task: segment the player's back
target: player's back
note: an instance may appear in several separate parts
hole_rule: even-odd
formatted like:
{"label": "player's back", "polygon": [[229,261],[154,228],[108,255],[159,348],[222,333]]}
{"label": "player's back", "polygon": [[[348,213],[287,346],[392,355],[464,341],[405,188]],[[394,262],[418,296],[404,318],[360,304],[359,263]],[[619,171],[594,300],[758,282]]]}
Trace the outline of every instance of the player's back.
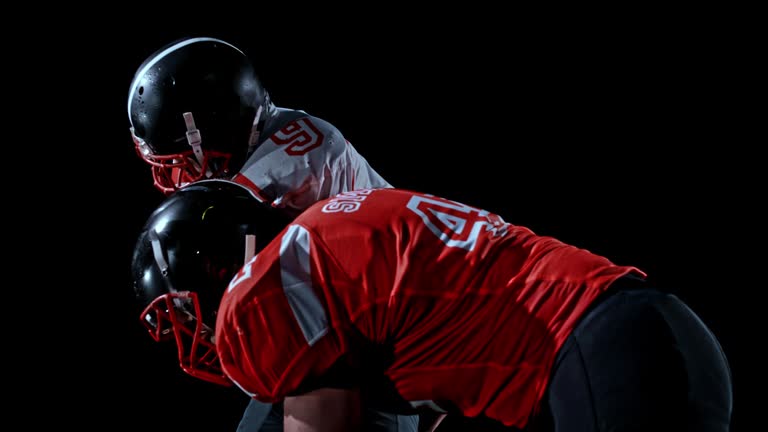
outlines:
{"label": "player's back", "polygon": [[[343,352],[384,347],[375,361],[361,366],[378,368],[398,396],[416,406],[430,401],[444,408],[456,408],[468,416],[484,414],[510,424],[523,423],[543,391],[554,355],[583,310],[613,280],[633,269],[614,265],[606,259],[548,237],[537,236],[528,229],[505,223],[500,217],[480,209],[433,196],[394,189],[355,190],[315,204],[298,217],[281,238],[259,254],[254,291],[236,303],[248,303],[255,297],[262,306],[271,298],[282,298],[283,311],[258,320],[274,322],[281,316],[293,314],[295,319],[280,335],[285,357],[267,362],[297,363],[297,358],[307,356],[304,363],[316,365]],[[274,370],[280,384],[300,382],[312,367]],[[303,338],[286,335],[301,330]],[[298,341],[291,348],[286,340]],[[334,342],[315,343],[327,339]]]}
{"label": "player's back", "polygon": [[[311,238],[318,239],[316,246],[335,261],[340,274],[334,274],[328,287],[342,303],[356,330],[380,347],[391,344],[391,364],[384,365],[387,375],[402,396],[416,405],[427,400],[457,406],[467,415],[513,413],[525,416],[542,391],[556,352],[583,310],[613,280],[631,269],[612,265],[608,260],[551,238],[538,236],[527,229],[506,223],[498,216],[473,207],[437,197],[397,190],[344,193],[315,207],[296,223],[307,223]],[[334,284],[342,277],[348,278],[346,288]]]}

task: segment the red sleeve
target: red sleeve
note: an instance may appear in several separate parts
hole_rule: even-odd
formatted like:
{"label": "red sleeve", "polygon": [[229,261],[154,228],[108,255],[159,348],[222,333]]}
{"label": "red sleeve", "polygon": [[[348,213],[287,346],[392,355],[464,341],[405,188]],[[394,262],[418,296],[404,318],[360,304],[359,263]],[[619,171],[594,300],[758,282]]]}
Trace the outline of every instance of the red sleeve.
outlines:
{"label": "red sleeve", "polygon": [[[286,263],[280,259],[281,250],[279,241],[267,247],[235,277],[220,305],[216,328],[217,350],[224,372],[247,393],[263,402],[276,402],[297,391],[306,380],[320,376],[333,365],[345,350],[337,331],[326,321],[326,326],[317,325],[313,327],[315,333],[307,334],[307,319],[322,322],[323,316],[319,308],[305,308],[315,315],[300,314],[301,307],[297,307],[297,300],[293,300],[293,307],[284,287],[286,283]],[[317,305],[324,305],[321,291],[309,282],[303,289],[310,290],[318,301]]]}

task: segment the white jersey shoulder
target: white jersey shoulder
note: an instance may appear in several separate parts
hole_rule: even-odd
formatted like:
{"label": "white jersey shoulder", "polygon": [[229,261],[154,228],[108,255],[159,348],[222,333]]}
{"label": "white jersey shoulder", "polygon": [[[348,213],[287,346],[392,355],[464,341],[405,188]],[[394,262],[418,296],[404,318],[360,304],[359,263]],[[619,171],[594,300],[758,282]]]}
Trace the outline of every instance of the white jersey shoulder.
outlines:
{"label": "white jersey shoulder", "polygon": [[319,200],[350,190],[370,188],[387,188],[392,186],[378,174],[345,138],[339,130],[329,122],[299,110],[277,108],[276,116],[266,125],[260,144],[233,180],[250,188],[260,197],[274,206],[294,212],[300,212]]}

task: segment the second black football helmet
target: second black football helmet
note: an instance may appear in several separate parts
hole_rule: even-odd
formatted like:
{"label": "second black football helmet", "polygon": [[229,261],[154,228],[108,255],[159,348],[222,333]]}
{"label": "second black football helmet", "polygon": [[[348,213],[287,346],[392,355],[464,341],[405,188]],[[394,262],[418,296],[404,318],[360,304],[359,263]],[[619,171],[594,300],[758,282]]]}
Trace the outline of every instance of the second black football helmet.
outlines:
{"label": "second black football helmet", "polygon": [[156,341],[175,340],[181,368],[190,375],[219,384],[230,384],[220,367],[213,339],[218,306],[228,284],[245,263],[262,249],[290,222],[283,213],[260,201],[246,188],[228,180],[203,180],[183,187],[165,199],[146,221],[134,248],[131,267],[134,289],[141,313],[140,318]]}

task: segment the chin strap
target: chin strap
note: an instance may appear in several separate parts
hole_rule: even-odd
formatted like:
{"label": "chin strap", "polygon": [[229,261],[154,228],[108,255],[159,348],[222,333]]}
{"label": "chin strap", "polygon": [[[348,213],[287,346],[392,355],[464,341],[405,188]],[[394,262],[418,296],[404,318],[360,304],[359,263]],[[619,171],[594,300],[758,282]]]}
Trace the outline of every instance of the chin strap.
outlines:
{"label": "chin strap", "polygon": [[247,263],[254,257],[256,249],[256,236],[252,234],[247,234],[245,238],[245,251],[243,264]]}
{"label": "chin strap", "polygon": [[[202,141],[200,132],[196,127],[192,112],[185,112],[183,115],[185,123],[187,129],[186,136],[188,143],[192,148],[197,161],[200,167],[202,168],[204,161],[204,156],[201,144]],[[212,174],[209,168],[205,174],[209,176]]]}
{"label": "chin strap", "polygon": [[156,263],[160,269],[163,276],[167,277],[169,270],[169,265],[167,261],[157,232],[154,229],[149,232],[149,236],[151,243],[154,257]]}

